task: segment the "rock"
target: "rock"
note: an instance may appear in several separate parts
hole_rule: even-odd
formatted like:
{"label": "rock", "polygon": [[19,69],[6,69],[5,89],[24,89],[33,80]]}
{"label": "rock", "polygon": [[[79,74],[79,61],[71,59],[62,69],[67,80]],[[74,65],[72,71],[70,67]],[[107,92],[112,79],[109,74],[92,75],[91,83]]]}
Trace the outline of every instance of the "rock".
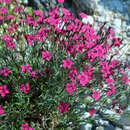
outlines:
{"label": "rock", "polygon": [[116,113],[117,112],[113,111],[107,109],[104,113],[106,114],[115,115]]}
{"label": "rock", "polygon": [[116,126],[115,130],[123,130],[121,128],[117,127]]}
{"label": "rock", "polygon": [[97,21],[104,22],[106,21],[106,17],[107,16],[103,15],[97,19],[99,20]]}
{"label": "rock", "polygon": [[72,7],[76,12],[76,14],[80,14],[78,13],[83,12],[87,14],[88,15],[93,15],[95,11],[97,4],[97,0],[73,0],[72,3]]}
{"label": "rock", "polygon": [[105,126],[109,126],[109,122],[101,119],[99,121],[100,125]]}
{"label": "rock", "polygon": [[130,30],[128,33],[127,31],[127,36],[130,37]]}
{"label": "rock", "polygon": [[88,112],[86,112],[83,114],[84,115],[79,118],[84,119],[85,119],[89,117],[90,117],[90,113]]}
{"label": "rock", "polygon": [[124,19],[129,21],[129,15],[127,14],[125,14]]}
{"label": "rock", "polygon": [[91,130],[92,128],[92,124],[88,123],[89,124],[84,124],[80,125],[80,128],[78,129],[83,130]]}
{"label": "rock", "polygon": [[124,125],[123,130],[130,130],[130,126],[125,126]]}
{"label": "rock", "polygon": [[95,128],[97,129],[95,130],[104,130],[104,127],[100,126]]}
{"label": "rock", "polygon": [[89,24],[93,25],[94,23],[94,18],[91,16],[87,16],[87,18],[83,18],[82,21],[84,24]]}
{"label": "rock", "polygon": [[115,130],[115,127],[112,125],[108,125],[110,126],[104,127],[104,130]]}
{"label": "rock", "polygon": [[121,19],[115,19],[114,22],[115,26],[117,27],[121,27]]}
{"label": "rock", "polygon": [[123,21],[122,24],[122,28],[124,28],[124,32],[127,26],[126,21]]}

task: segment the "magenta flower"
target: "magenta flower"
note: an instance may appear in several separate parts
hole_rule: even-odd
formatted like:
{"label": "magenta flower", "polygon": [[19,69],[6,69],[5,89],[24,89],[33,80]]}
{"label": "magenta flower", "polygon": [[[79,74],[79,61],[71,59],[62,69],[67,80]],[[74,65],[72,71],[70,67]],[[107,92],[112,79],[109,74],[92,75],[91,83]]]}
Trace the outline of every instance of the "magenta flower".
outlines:
{"label": "magenta flower", "polygon": [[71,58],[67,58],[62,60],[63,65],[61,65],[65,68],[69,68],[69,70],[74,63],[69,59]]}
{"label": "magenta flower", "polygon": [[58,0],[58,3],[60,3],[64,2],[64,0]]}
{"label": "magenta flower", "polygon": [[37,78],[39,77],[37,75],[36,77],[36,72],[34,71],[33,71],[29,73],[32,77]]}
{"label": "magenta flower", "polygon": [[33,128],[29,127],[29,124],[27,123],[22,123],[22,127],[21,130],[33,130]]}
{"label": "magenta flower", "polygon": [[100,94],[98,89],[97,91],[93,89],[92,92],[93,92],[92,96],[96,102],[100,97]]}
{"label": "magenta flower", "polygon": [[8,94],[9,94],[9,90],[7,89],[7,85],[2,85],[4,86],[0,86],[0,93],[2,97],[5,97],[7,93]]}
{"label": "magenta flower", "polygon": [[6,40],[5,41],[6,46],[10,49],[11,49],[17,45],[14,43],[13,42],[13,38],[9,35],[3,34],[2,39]]}
{"label": "magenta flower", "polygon": [[20,90],[23,91],[21,90],[25,91],[23,92],[27,94],[30,89],[29,86],[30,86],[28,81],[26,84],[21,83],[20,86]]}
{"label": "magenta flower", "polygon": [[130,81],[130,79],[128,75],[127,74],[123,74],[122,72],[123,77],[121,78],[122,82],[126,84],[127,85],[129,85]]}
{"label": "magenta flower", "polygon": [[13,15],[9,15],[4,18],[7,20],[13,20],[15,17]]}
{"label": "magenta flower", "polygon": [[0,21],[1,21],[5,18],[3,16],[0,16]]}
{"label": "magenta flower", "polygon": [[57,107],[57,108],[61,113],[68,112],[68,102],[65,102],[65,103],[62,101],[60,101],[60,105],[58,106]]}
{"label": "magenta flower", "polygon": [[0,115],[2,115],[4,113],[6,112],[4,111],[2,105],[0,105]]}
{"label": "magenta flower", "polygon": [[106,95],[111,96],[112,94],[111,90],[109,88],[106,93]]}
{"label": "magenta flower", "polygon": [[117,113],[120,113],[118,114],[122,113],[122,109],[120,104],[118,107]]}
{"label": "magenta flower", "polygon": [[35,15],[39,16],[37,15],[43,15],[43,11],[39,10],[34,10]]}
{"label": "magenta flower", "polygon": [[49,51],[46,50],[42,52],[42,59],[48,60],[48,62],[51,58],[52,57]]}
{"label": "magenta flower", "polygon": [[21,7],[23,6],[16,6],[14,9],[15,14],[16,13],[21,12],[23,8]]}
{"label": "magenta flower", "polygon": [[102,67],[101,71],[104,75],[106,78],[110,73],[111,75],[110,66],[107,61],[101,61]]}
{"label": "magenta flower", "polygon": [[92,116],[95,112],[96,114],[96,111],[93,107],[89,112],[91,115]]}
{"label": "magenta flower", "polygon": [[77,77],[79,80],[81,85],[85,86],[88,82],[89,80],[87,73],[83,72],[82,73],[77,76]]}
{"label": "magenta flower", "polygon": [[74,91],[76,91],[77,88],[76,87],[74,81],[73,83],[69,84],[71,83],[67,83],[66,86],[67,87],[66,90],[68,92],[72,95]]}
{"label": "magenta flower", "polygon": [[65,8],[62,8],[62,13],[63,11],[64,15],[70,15],[71,14],[69,10]]}
{"label": "magenta flower", "polygon": [[107,77],[109,78],[106,78],[107,84],[109,86],[113,86],[114,81],[111,77]]}
{"label": "magenta flower", "polygon": [[121,43],[121,39],[119,38],[117,38],[113,37],[112,40],[115,46],[116,45],[120,47]]}
{"label": "magenta flower", "polygon": [[24,72],[26,71],[26,67],[23,65],[21,65],[21,71]]}
{"label": "magenta flower", "polygon": [[34,43],[35,38],[36,40],[35,36],[35,34],[34,36],[31,32],[31,34],[26,34],[24,35],[26,40],[26,42],[27,42],[31,45],[35,44]]}
{"label": "magenta flower", "polygon": [[78,73],[77,72],[77,68],[74,67],[73,69],[72,67],[69,73],[69,77],[72,82],[75,81],[76,77]]}
{"label": "magenta flower", "polygon": [[11,1],[12,0],[0,0],[0,3],[4,2],[4,4],[5,2],[7,6]]}
{"label": "magenta flower", "polygon": [[1,74],[7,77],[10,72],[12,72],[7,68],[9,67],[2,67],[0,73]]}
{"label": "magenta flower", "polygon": [[0,14],[5,14],[8,10],[4,7],[1,6],[0,9]]}
{"label": "magenta flower", "polygon": [[87,14],[86,14],[82,12],[78,15],[80,15],[82,19],[86,17],[87,19]]}
{"label": "magenta flower", "polygon": [[30,73],[30,70],[32,70],[32,66],[31,68],[29,64],[25,64],[27,65],[21,65],[21,70],[22,72],[26,72],[26,71]]}

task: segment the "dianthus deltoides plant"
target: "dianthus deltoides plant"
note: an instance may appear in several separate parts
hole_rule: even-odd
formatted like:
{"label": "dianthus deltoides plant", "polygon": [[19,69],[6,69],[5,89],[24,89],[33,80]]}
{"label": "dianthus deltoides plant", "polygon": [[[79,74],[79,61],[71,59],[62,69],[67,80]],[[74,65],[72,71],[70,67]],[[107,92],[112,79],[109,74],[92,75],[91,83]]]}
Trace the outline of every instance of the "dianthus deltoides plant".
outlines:
{"label": "dianthus deltoides plant", "polygon": [[[19,130],[19,129],[23,130],[27,129],[31,130],[50,129],[59,129],[76,128],[82,122],[92,122],[95,120],[93,116],[94,114],[107,109],[113,110],[118,113],[122,113],[122,107],[120,104],[120,98],[122,94],[127,94],[129,82],[128,75],[124,72],[130,68],[127,63],[123,63],[115,59],[114,56],[118,52],[117,48],[119,48],[122,42],[120,38],[116,38],[114,31],[111,27],[106,27],[106,25],[100,25],[96,31],[92,25],[82,23],[81,19],[75,18],[67,9],[62,8],[63,0],[57,0],[57,7],[51,9],[47,16],[45,16],[43,11],[39,10],[33,10],[30,8],[26,8],[16,0],[0,0],[0,24],[1,28],[0,41],[0,130]],[[90,113],[87,118],[81,118],[84,112]],[[79,106],[84,104],[86,109],[79,110]],[[87,17],[85,13],[80,13],[81,18]]]}

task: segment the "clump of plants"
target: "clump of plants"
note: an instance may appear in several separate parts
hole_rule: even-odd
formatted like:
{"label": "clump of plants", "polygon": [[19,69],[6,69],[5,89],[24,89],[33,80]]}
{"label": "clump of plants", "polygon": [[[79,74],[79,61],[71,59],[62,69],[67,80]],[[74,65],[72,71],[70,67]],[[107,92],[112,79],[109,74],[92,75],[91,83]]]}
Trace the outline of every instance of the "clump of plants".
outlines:
{"label": "clump of plants", "polygon": [[[34,10],[30,8],[25,8],[19,1],[13,0],[0,0],[0,27],[1,25],[0,34],[0,129],[9,129],[14,130],[23,129],[35,130],[46,129],[59,129],[76,128],[83,122],[92,122],[96,119],[92,115],[105,109],[113,109],[118,113],[122,113],[122,107],[120,104],[120,98],[122,94],[127,94],[129,82],[130,80],[125,72],[130,68],[126,62],[124,63],[114,58],[114,55],[117,55],[117,51],[123,41],[116,37],[113,29],[105,24],[99,26],[97,30],[94,29],[92,25],[83,23],[81,19],[88,16],[85,13],[80,13],[81,20],[77,18],[66,9],[61,6],[65,0],[57,0],[57,7],[50,10],[47,16],[45,16],[43,11],[39,10]],[[86,110],[90,115],[85,119],[81,117]],[[83,104],[85,105],[85,110],[79,110],[79,106]]]}

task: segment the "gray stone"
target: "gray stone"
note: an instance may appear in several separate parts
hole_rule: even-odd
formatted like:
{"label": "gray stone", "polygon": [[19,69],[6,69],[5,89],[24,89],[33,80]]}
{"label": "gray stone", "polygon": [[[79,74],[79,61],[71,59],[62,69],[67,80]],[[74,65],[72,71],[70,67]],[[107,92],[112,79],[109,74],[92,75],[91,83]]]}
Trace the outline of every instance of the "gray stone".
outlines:
{"label": "gray stone", "polygon": [[117,27],[121,27],[121,19],[115,19],[114,22],[115,26]]}
{"label": "gray stone", "polygon": [[115,130],[115,127],[112,125],[108,125],[110,126],[104,127],[104,130]]}
{"label": "gray stone", "polygon": [[122,128],[116,127],[115,130],[122,130]]}
{"label": "gray stone", "polygon": [[127,31],[127,36],[130,37],[130,30],[128,33]]}
{"label": "gray stone", "polygon": [[130,126],[124,126],[123,129],[126,130],[130,130]]}
{"label": "gray stone", "polygon": [[89,112],[85,112],[80,118],[82,119],[86,119],[86,118],[90,117],[90,113]]}
{"label": "gray stone", "polygon": [[84,124],[80,125],[80,130],[91,130],[92,128],[92,124],[88,123],[89,124]]}
{"label": "gray stone", "polygon": [[95,128],[97,129],[95,130],[104,130],[104,127],[100,126]]}
{"label": "gray stone", "polygon": [[97,1],[95,0],[73,0],[72,3],[72,8],[75,9],[77,15],[78,14],[81,12],[83,12],[89,15],[93,15],[97,5]]}

